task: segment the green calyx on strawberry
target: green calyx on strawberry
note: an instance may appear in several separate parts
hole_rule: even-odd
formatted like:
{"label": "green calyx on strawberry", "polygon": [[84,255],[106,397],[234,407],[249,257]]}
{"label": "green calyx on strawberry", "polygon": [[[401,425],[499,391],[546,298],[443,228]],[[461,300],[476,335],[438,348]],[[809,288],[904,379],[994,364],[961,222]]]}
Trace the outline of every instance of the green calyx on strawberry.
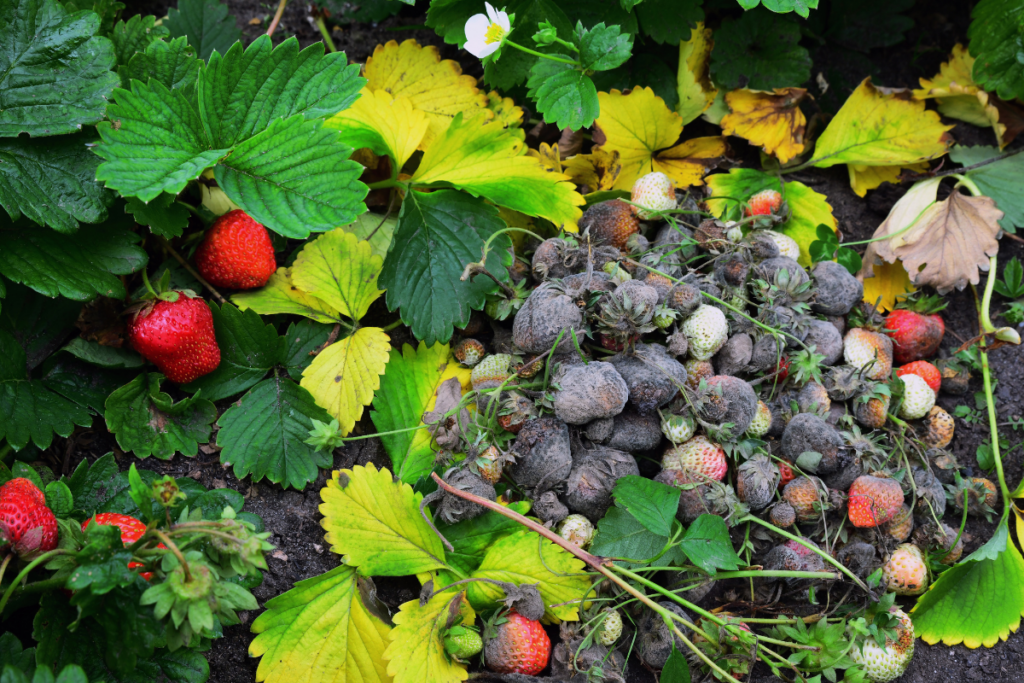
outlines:
{"label": "green calyx on strawberry", "polygon": [[144,271],[143,278],[148,291],[141,302],[125,311],[131,315],[128,327],[128,338],[132,347],[147,360],[151,362],[170,380],[179,384],[186,384],[214,371],[219,366],[221,356],[214,329],[212,314],[208,305],[189,290],[166,290],[166,273],[157,289],[152,288]]}
{"label": "green calyx on strawberry", "polygon": [[20,558],[28,560],[56,548],[58,537],[58,527],[56,518],[52,512],[45,504],[45,497],[35,484],[24,478],[17,478],[9,481],[0,488],[0,539],[3,545],[8,545]]}
{"label": "green calyx on strawberry", "polygon": [[[94,523],[101,526],[116,526],[120,531],[122,543],[127,547],[137,543],[145,534],[148,528],[142,521],[128,515],[117,513],[99,513],[83,522],[81,528],[84,533]],[[127,565],[129,569],[145,566],[140,562],[130,561]],[[139,572],[140,576],[147,581],[151,580],[153,572]],[[166,548],[165,544],[160,543],[155,547]]]}

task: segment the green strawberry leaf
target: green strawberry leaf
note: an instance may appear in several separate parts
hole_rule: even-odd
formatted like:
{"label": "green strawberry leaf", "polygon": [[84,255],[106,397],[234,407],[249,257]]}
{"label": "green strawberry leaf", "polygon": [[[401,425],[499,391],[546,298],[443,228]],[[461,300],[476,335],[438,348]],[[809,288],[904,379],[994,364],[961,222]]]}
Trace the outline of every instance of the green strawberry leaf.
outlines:
{"label": "green strawberry leaf", "polygon": [[[561,128],[570,128],[574,130],[590,127],[600,113],[600,107],[594,82],[587,74],[568,64],[539,58],[533,66],[527,85],[529,89],[528,96],[535,101],[539,112],[543,114],[545,122],[554,124]],[[569,55],[557,55],[568,59]]]}
{"label": "green strawberry leaf", "polygon": [[679,102],[679,94],[677,88],[677,75],[674,69],[669,67],[665,61],[649,53],[637,54],[626,64],[614,70],[593,74],[593,80],[599,92],[610,92],[613,88],[622,91],[635,87],[650,87],[658,97],[664,100],[668,109],[675,110]]}
{"label": "green strawberry leaf", "polygon": [[272,325],[266,325],[258,314],[251,310],[242,311],[228,303],[222,305],[210,304],[218,346],[221,350],[221,362],[214,371],[182,387],[185,392],[194,393],[202,389],[204,398],[211,401],[216,401],[236,395],[250,388],[262,379],[283,358],[284,343]]}
{"label": "green strawberry leaf", "polygon": [[1017,257],[1013,257],[1005,265],[1002,276],[1002,280],[996,280],[994,287],[996,292],[1001,295],[1007,298],[1013,299],[1024,297],[1024,268]]}
{"label": "green strawberry leaf", "polygon": [[55,516],[59,518],[66,518],[74,508],[74,501],[73,496],[67,484],[62,481],[53,481],[46,485],[45,492],[46,506],[51,509]]}
{"label": "green strawberry leaf", "polygon": [[[471,312],[483,308],[486,294],[494,290],[495,284],[488,278],[481,277],[465,281],[460,280],[465,265],[480,259],[484,240],[505,226],[495,207],[461,192],[450,190],[440,190],[431,193],[409,192],[402,206],[393,244],[379,277],[379,284],[387,290],[387,305],[392,310],[400,308],[403,322],[411,328],[415,336],[430,345],[450,338],[455,327],[468,323]],[[504,279],[507,273],[499,255],[511,246],[506,234],[493,241],[486,266],[497,279]]]}
{"label": "green strawberry leaf", "polygon": [[198,107],[214,144],[220,147],[236,146],[267,128],[271,121],[290,118],[300,113],[305,119],[323,118],[348,108],[356,99],[366,80],[359,76],[359,65],[349,65],[345,53],[332,53],[325,56],[323,43],[317,42],[300,52],[297,39],[290,38],[273,49],[270,36],[259,37],[243,51],[241,43],[237,43],[225,54],[212,56],[203,74]]}
{"label": "green strawberry leaf", "polygon": [[[605,557],[623,558],[615,561],[627,567],[640,567],[646,565],[662,552],[669,540],[667,536],[659,535],[651,532],[629,512],[614,505],[598,523],[595,536],[590,549],[593,554]],[[659,562],[668,560],[663,556]]]}
{"label": "green strawberry leaf", "polygon": [[[1016,227],[1024,227],[1024,199],[1019,190],[1019,180],[1024,172],[1024,154],[1017,154],[966,172],[967,176],[974,182],[983,193],[994,200],[998,208],[1004,212],[1003,218],[999,220],[1000,227],[1007,232],[1014,234]],[[950,159],[967,167],[1000,155],[1001,151],[995,147],[979,146],[972,147],[956,146],[950,150]]]}
{"label": "green strawberry leaf", "polygon": [[677,488],[634,475],[629,475],[619,479],[613,488],[612,495],[615,501],[615,505],[627,511],[650,531],[658,536],[670,537],[681,493]]}
{"label": "green strawberry leaf", "polygon": [[36,226],[24,220],[8,225],[0,225],[0,273],[10,280],[21,283],[48,297],[61,296],[80,301],[90,300],[98,296],[124,298],[126,294],[123,282],[118,276],[130,274],[147,265],[147,253],[138,244],[140,238],[132,231],[133,221],[122,213],[116,213],[111,219],[100,225],[84,225],[75,233],[67,235]]}
{"label": "green strawberry leaf", "polygon": [[1008,101],[1024,96],[1024,61],[1021,57],[1024,52],[1024,6],[1017,0],[981,0],[972,10],[972,21],[968,29],[969,51],[976,59],[973,69],[973,78],[984,90],[997,92],[1001,99]]}
{"label": "green strawberry leaf", "polygon": [[[151,43],[169,35],[169,30],[164,24],[156,25],[157,17],[137,15],[125,20],[119,21],[113,28],[110,38],[114,46],[115,58],[118,65],[123,67],[129,63],[134,55],[145,52]],[[128,83],[122,79],[122,83]]]}
{"label": "green strawberry leaf", "polygon": [[745,88],[756,90],[769,90],[773,88],[800,85],[810,78],[811,59],[808,51],[798,44],[801,36],[800,27],[795,23],[777,14],[764,10],[747,11],[737,20],[726,19],[715,33],[715,42],[710,65],[711,75],[716,84],[729,89]]}
{"label": "green strawberry leaf", "polygon": [[[22,137],[15,139],[0,139],[0,204],[14,221],[23,215],[30,220],[62,233],[75,233],[80,223],[97,223],[106,219],[108,207],[115,196],[95,180],[100,160],[87,147],[95,141],[95,136],[91,131],[77,134],[35,139]],[[62,199],[58,202],[52,200],[57,197]]]}
{"label": "green strawberry leaf", "polygon": [[15,635],[9,631],[0,635],[0,670],[5,666],[12,666],[23,671],[31,672],[35,665],[35,648],[23,649],[21,643]]}
{"label": "green strawberry leaf", "polygon": [[0,327],[12,335],[20,349],[7,346],[0,347],[0,358],[19,358],[21,367],[15,375],[0,374],[1,378],[22,379],[26,378],[26,369],[31,370],[37,367],[63,344],[72,330],[81,308],[81,304],[63,298],[49,299],[17,283],[10,283],[3,315],[0,319]]}
{"label": "green strawberry leaf", "polygon": [[310,353],[322,347],[328,342],[333,326],[328,324],[319,323],[309,319],[303,319],[290,324],[284,337],[285,343],[281,361],[292,378],[297,381],[301,381],[302,373],[313,361],[316,357]]}
{"label": "green strawberry leaf", "polygon": [[620,27],[612,25],[607,26],[603,23],[599,23],[588,30],[583,28],[582,22],[578,22],[577,29],[577,34],[583,33],[579,40],[579,60],[584,70],[597,71],[604,71],[616,68],[625,63],[630,57],[632,49],[632,37],[627,33],[623,33]]}
{"label": "green strawberry leaf", "polygon": [[[784,13],[795,12],[800,16],[804,18],[808,18],[810,9],[817,9],[818,5],[818,0],[761,0],[761,4],[768,9],[775,13]],[[740,3],[746,11],[751,9],[757,5],[757,0],[740,0]]]}
{"label": "green strawberry leaf", "polygon": [[657,43],[675,45],[690,38],[691,32],[697,22],[705,20],[701,0],[645,0],[635,8],[640,26],[644,33]]}
{"label": "green strawberry leaf", "polygon": [[319,451],[305,443],[313,424],[312,420],[329,421],[331,416],[316,404],[308,392],[287,378],[273,377],[258,384],[242,397],[240,401],[223,413],[218,421],[217,445],[221,447],[220,460],[226,465],[233,465],[235,476],[241,479],[249,474],[254,482],[265,478],[286,488],[290,486],[301,490],[318,476],[320,468],[330,468],[333,461],[331,450]]}
{"label": "green strawberry leaf", "polygon": [[198,452],[198,444],[208,442],[217,412],[213,403],[196,395],[174,404],[169,395],[160,391],[163,375],[156,373],[144,373],[111,394],[106,401],[104,417],[108,428],[115,436],[122,450],[135,453],[137,457],[145,458],[151,455],[167,460],[178,452],[193,458]]}
{"label": "green strawberry leaf", "polygon": [[153,78],[172,90],[181,88],[189,99],[194,91],[203,62],[195,57],[194,50],[183,38],[177,38],[168,42],[157,40],[150,43],[144,51],[134,55],[126,66],[122,66],[119,70],[123,88],[129,88],[132,78],[148,84]]}
{"label": "green strawberry leaf", "polygon": [[691,683],[691,675],[686,657],[676,649],[673,641],[671,654],[666,661],[665,665],[661,672],[659,679],[659,683]]}
{"label": "green strawberry leaf", "polygon": [[90,524],[86,532],[86,545],[74,555],[78,565],[68,578],[65,587],[73,591],[88,590],[95,595],[103,595],[116,588],[132,584],[137,577],[135,573],[129,570],[127,565],[133,554],[126,550],[121,540],[121,531],[114,525]]}
{"label": "green strawberry leaf", "polygon": [[709,574],[714,574],[716,569],[735,570],[744,563],[736,554],[729,537],[728,527],[722,518],[712,514],[703,514],[687,529],[680,543],[680,548],[693,564]]}
{"label": "green strawberry leaf", "polygon": [[85,10],[95,12],[100,18],[100,26],[97,34],[108,36],[113,32],[115,22],[120,16],[126,5],[118,0],[64,0],[61,4],[71,14]]}
{"label": "green strawberry leaf", "polygon": [[8,380],[0,382],[0,413],[5,417],[0,422],[0,438],[4,438],[17,451],[25,447],[30,441],[43,450],[51,445],[54,433],[65,438],[72,433],[76,425],[87,427],[92,424],[92,416],[86,408],[66,399],[50,390],[43,382],[36,380]]}
{"label": "green strawberry leaf", "polygon": [[9,0],[0,5],[0,67],[0,137],[17,137],[23,133],[35,137],[77,133],[83,126],[95,124],[102,119],[111,92],[118,83],[117,75],[110,70],[115,64],[114,45],[109,39],[95,35],[100,28],[101,18],[93,12],[69,13],[54,0]]}
{"label": "green strawberry leaf", "polygon": [[188,224],[190,215],[188,209],[176,201],[175,195],[164,192],[151,201],[147,203],[136,197],[127,197],[125,211],[132,214],[137,224],[149,226],[154,234],[169,238],[180,236]]}
{"label": "green strawberry leaf", "polygon": [[112,370],[101,368],[65,354],[52,356],[41,366],[37,377],[45,387],[79,405],[91,409],[96,415],[102,415],[107,397],[114,391],[133,378],[135,373],[127,370]]}
{"label": "green strawberry leaf", "polygon": [[112,492],[112,486],[119,472],[118,466],[112,453],[108,453],[90,464],[87,460],[83,460],[69,477],[63,479],[71,491],[76,508],[90,514],[98,510],[102,504]]}
{"label": "green strawberry leaf", "polygon": [[172,37],[186,37],[190,45],[194,47],[200,59],[209,60],[214,51],[224,54],[242,35],[233,17],[229,16],[229,8],[217,0],[180,0],[177,9],[170,9],[165,24]]}
{"label": "green strawberry leaf", "polygon": [[864,52],[875,48],[892,46],[903,41],[905,32],[914,26],[914,20],[901,14],[914,6],[914,0],[832,0],[829,20],[828,37],[850,48]]}

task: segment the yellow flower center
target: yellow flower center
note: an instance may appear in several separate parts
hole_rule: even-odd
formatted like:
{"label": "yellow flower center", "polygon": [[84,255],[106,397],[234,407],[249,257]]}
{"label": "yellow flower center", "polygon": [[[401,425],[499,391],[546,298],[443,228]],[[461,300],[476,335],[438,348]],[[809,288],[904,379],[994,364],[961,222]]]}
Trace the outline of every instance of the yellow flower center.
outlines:
{"label": "yellow flower center", "polygon": [[485,33],[485,43],[489,44],[501,42],[506,34],[504,28],[496,22],[489,25]]}

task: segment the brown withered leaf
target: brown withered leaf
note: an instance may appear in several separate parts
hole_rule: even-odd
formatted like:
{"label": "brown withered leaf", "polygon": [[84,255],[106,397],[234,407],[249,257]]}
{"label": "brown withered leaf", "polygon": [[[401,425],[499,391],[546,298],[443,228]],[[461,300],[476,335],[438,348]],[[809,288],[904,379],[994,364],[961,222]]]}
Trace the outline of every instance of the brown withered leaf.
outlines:
{"label": "brown withered leaf", "polygon": [[720,121],[725,135],[736,135],[764,148],[765,152],[776,156],[780,162],[785,163],[803,152],[806,119],[798,104],[807,96],[807,89],[791,87],[769,92],[738,90],[725,94],[725,100],[732,112]]}
{"label": "brown withered leaf", "polygon": [[466,425],[469,421],[469,413],[464,407],[457,415],[445,418],[445,414],[457,406],[462,396],[462,388],[458,378],[452,377],[441,384],[436,391],[437,399],[433,410],[424,414],[422,420],[425,424],[430,426],[430,431],[438,445],[442,448],[451,449],[457,448],[461,435],[460,423]]}
{"label": "brown withered leaf", "polygon": [[1002,231],[997,221],[1004,216],[990,197],[971,197],[954,190],[948,198],[927,208],[915,226],[904,237],[904,244],[894,249],[895,254],[903,263],[912,281],[916,286],[927,285],[935,287],[941,295],[955,287],[961,289],[969,283],[976,284],[980,281],[979,269],[988,270],[989,258],[998,252],[998,238]]}

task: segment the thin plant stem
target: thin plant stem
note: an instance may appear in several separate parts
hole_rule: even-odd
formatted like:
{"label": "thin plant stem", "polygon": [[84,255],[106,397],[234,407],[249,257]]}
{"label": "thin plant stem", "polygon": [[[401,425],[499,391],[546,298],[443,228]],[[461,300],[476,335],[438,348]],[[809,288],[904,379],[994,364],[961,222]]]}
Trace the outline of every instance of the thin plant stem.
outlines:
{"label": "thin plant stem", "polygon": [[2,584],[3,577],[9,564],[11,560],[14,556],[13,553],[7,555],[0,566],[0,584]]}
{"label": "thin plant stem", "polygon": [[208,282],[176,251],[164,237],[158,235],[154,235],[161,246],[200,283],[203,287],[207,289],[220,304],[226,304],[227,300],[219,292],[219,291]]}
{"label": "thin plant stem", "polygon": [[154,534],[166,545],[178,559],[182,566],[185,574],[185,579],[188,584],[192,581],[190,570],[188,565],[183,555],[180,550],[167,534],[159,530],[154,530]]}
{"label": "thin plant stem", "polygon": [[285,9],[288,3],[288,0],[280,0],[279,4],[271,23],[268,28],[266,34],[268,37],[273,35],[283,15]]}
{"label": "thin plant stem", "polygon": [[533,56],[556,62],[578,66],[579,66],[579,61],[565,59],[539,52],[518,44],[510,40],[506,39],[504,43]]}
{"label": "thin plant stem", "polygon": [[337,52],[337,49],[326,26],[324,19],[322,15],[318,15],[315,20],[315,22],[324,40],[327,50],[331,53]]}

